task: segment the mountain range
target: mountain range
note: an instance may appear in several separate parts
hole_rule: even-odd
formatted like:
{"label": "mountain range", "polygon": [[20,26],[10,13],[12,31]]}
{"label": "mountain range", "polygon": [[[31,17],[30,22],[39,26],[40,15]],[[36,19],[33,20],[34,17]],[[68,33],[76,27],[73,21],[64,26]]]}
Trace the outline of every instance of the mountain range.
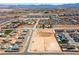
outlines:
{"label": "mountain range", "polygon": [[41,5],[43,4],[37,5],[27,5],[25,4],[23,5],[24,4],[20,5],[21,4],[15,5],[17,4],[12,5],[8,4],[9,5],[5,4],[0,4],[0,8],[8,8],[12,9],[21,8],[34,9],[46,9],[59,8],[79,8],[79,3],[74,3],[76,4],[68,4],[56,5],[47,4],[49,5],[46,4],[45,6],[45,4]]}

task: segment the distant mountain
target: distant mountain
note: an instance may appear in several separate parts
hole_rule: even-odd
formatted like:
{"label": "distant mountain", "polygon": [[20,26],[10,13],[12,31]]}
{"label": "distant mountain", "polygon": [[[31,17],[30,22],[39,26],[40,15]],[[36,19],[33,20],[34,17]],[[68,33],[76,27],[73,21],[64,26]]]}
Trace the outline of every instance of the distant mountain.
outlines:
{"label": "distant mountain", "polygon": [[75,3],[77,4],[66,4],[60,5],[57,7],[66,8],[79,8],[79,3]]}
{"label": "distant mountain", "polygon": [[26,4],[22,5],[12,5],[0,4],[0,8],[8,8],[12,9],[21,8],[34,9],[46,9],[59,8],[79,8],[79,3],[74,3],[76,4],[69,4],[57,5],[41,5],[43,4],[39,5],[24,5]]}

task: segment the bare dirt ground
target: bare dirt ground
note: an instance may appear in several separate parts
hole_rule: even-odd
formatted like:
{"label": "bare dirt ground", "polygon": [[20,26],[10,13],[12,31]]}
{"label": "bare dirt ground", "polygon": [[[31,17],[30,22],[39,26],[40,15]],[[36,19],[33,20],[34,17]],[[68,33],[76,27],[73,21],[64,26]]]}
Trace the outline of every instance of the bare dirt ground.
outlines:
{"label": "bare dirt ground", "polygon": [[33,36],[32,36],[30,44],[28,50],[29,53],[52,53],[61,52],[60,46],[58,44],[55,38],[53,30],[49,29],[39,29],[41,30],[36,30],[33,32]]}

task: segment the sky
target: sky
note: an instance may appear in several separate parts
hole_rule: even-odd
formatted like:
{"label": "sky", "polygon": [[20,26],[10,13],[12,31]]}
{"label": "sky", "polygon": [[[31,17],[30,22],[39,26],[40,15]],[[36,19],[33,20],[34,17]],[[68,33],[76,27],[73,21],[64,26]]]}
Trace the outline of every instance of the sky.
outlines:
{"label": "sky", "polygon": [[13,4],[38,4],[36,5],[41,4],[51,4],[58,5],[62,4],[75,3],[79,3],[79,0],[0,0],[0,4],[4,4],[2,3],[6,4],[4,3]]}

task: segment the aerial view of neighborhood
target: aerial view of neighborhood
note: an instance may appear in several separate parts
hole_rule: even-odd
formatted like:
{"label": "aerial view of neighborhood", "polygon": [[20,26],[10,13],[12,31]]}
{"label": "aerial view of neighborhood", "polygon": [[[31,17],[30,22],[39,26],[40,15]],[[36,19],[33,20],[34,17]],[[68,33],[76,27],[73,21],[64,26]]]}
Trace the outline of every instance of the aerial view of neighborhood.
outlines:
{"label": "aerial view of neighborhood", "polygon": [[79,54],[79,5],[78,3],[76,4],[72,4],[56,5],[7,5],[9,4],[5,5],[0,5],[0,55],[5,54],[25,54],[23,55],[30,54]]}

